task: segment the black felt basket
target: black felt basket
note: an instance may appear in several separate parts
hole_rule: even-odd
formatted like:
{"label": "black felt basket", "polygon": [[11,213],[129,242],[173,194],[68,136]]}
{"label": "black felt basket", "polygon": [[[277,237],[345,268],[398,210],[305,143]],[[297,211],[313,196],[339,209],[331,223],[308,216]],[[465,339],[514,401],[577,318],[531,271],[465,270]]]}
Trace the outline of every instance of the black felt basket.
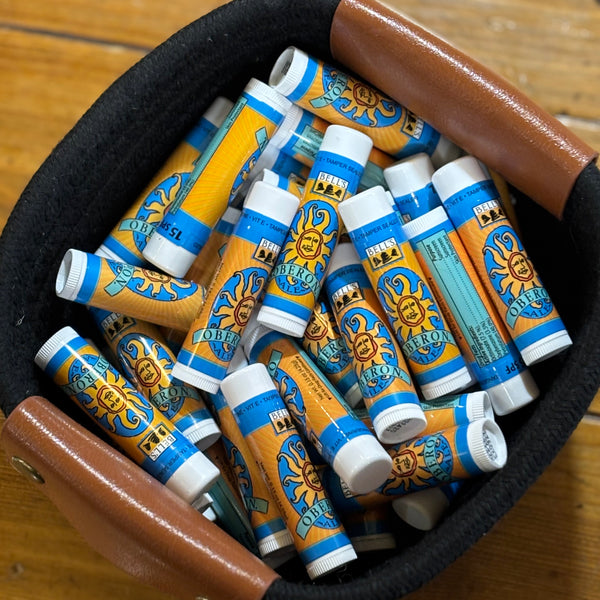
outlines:
{"label": "black felt basket", "polygon": [[[0,364],[0,401],[9,423],[25,398],[40,394],[70,413],[72,409],[32,361],[40,345],[62,325],[71,324],[83,334],[95,335],[82,308],[57,299],[54,293],[55,275],[64,252],[71,247],[93,252],[179,141],[219,93],[235,98],[252,75],[265,80],[277,55],[290,44],[329,61],[340,59],[332,54],[330,34],[339,0],[236,0],[184,28],[122,76],[99,99],[51,154],[28,185],[12,214],[0,240],[0,350],[7,359]],[[532,369],[542,392],[540,399],[515,414],[500,420],[509,448],[508,462],[503,470],[471,482],[436,529],[428,533],[405,535],[398,550],[362,559],[342,573],[308,586],[301,563],[289,564],[265,591],[265,598],[328,598],[392,600],[417,588],[457,558],[496,523],[549,464],[581,419],[599,386],[600,293],[600,177],[592,159],[572,176],[574,184],[559,219],[514,188],[525,243],[575,343],[570,350]],[[479,129],[457,135],[453,125],[424,106],[415,106],[412,97],[396,99],[431,122],[452,140],[473,153],[486,142]],[[499,170],[514,184],[524,179],[519,173],[512,177],[514,164],[496,150],[486,157]],[[204,592],[205,582],[199,579],[197,593],[216,598],[215,592]],[[375,2],[368,2],[368,11],[381,10]],[[506,101],[506,111],[519,111]],[[381,75],[378,60],[371,65]],[[548,174],[558,167],[548,162]],[[382,42],[381,53],[392,51]],[[518,163],[519,144],[514,148]]]}

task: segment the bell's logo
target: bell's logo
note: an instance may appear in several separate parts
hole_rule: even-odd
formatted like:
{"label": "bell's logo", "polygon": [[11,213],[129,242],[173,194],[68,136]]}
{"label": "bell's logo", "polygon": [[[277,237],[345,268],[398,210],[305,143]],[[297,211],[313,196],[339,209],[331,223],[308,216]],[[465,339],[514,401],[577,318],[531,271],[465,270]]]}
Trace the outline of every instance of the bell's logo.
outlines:
{"label": "bell's logo", "polygon": [[312,191],[320,195],[328,197],[335,201],[339,202],[344,199],[345,194],[348,187],[349,182],[341,178],[330,174],[326,172],[320,171],[314,181]]}
{"label": "bell's logo", "polygon": [[176,441],[175,437],[162,425],[160,425],[143,439],[139,446],[141,449],[152,461],[156,461],[164,451]]}
{"label": "bell's logo", "polygon": [[478,205],[473,208],[473,212],[481,228],[488,226],[506,218],[503,208],[497,200],[490,200]]}
{"label": "bell's logo", "polygon": [[402,258],[402,253],[399,245],[393,237],[366,248],[366,253],[372,269],[375,270],[386,266]]}
{"label": "bell's logo", "polygon": [[254,253],[253,258],[271,267],[273,267],[282,247],[265,238],[262,238],[259,243]]}
{"label": "bell's logo", "polygon": [[332,300],[337,311],[338,311],[355,302],[364,299],[358,282],[353,282],[339,288],[332,296]]}
{"label": "bell's logo", "polygon": [[402,127],[402,132],[416,139],[420,138],[422,133],[424,124],[422,120],[410,111],[407,111],[405,120]]}

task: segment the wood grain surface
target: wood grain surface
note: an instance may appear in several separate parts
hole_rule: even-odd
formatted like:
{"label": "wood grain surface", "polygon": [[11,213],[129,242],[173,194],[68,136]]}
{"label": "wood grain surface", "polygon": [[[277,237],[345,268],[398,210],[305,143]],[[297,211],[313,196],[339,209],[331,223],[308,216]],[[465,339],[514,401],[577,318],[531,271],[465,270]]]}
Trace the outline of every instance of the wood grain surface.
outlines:
{"label": "wood grain surface", "polygon": [[[63,0],[57,3],[40,0],[0,0],[0,227],[34,171],[86,109],[111,82],[155,46],[190,21],[224,3],[219,0]],[[600,400],[597,396],[586,416],[551,466],[492,531],[434,580],[409,597],[415,600],[444,598],[498,600],[509,597],[513,600],[600,600]],[[504,76],[595,148],[600,149],[600,3],[593,0],[396,0],[388,2]],[[7,600],[98,600],[113,597],[122,600],[165,600],[170,597],[140,584],[91,550],[35,485],[16,473],[1,456],[0,471],[0,598]]]}

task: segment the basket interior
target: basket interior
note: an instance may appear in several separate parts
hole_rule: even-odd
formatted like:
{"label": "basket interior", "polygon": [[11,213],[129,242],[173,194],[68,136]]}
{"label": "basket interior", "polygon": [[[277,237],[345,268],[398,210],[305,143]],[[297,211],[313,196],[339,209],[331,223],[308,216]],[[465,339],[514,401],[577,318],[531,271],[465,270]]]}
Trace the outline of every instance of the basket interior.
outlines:
{"label": "basket interior", "polygon": [[[0,367],[0,398],[3,411],[8,414],[26,397],[37,393],[50,399],[76,419],[81,419],[78,411],[33,364],[33,356],[42,343],[63,325],[72,324],[83,336],[98,337],[84,307],[57,299],[54,293],[55,276],[64,252],[71,247],[93,252],[173,149],[218,93],[235,99],[251,76],[264,80],[277,55],[292,44],[326,60],[331,60],[328,41],[333,2],[315,2],[282,4],[277,2],[251,3],[243,0],[230,4],[185,28],[126,73],[100,99],[53,152],[30,183],[11,216],[0,241],[0,288],[2,348],[12,358]],[[396,598],[424,583],[476,541],[513,505],[556,454],[583,414],[597,388],[598,355],[592,340],[598,335],[598,207],[581,199],[569,207],[561,223],[515,190],[523,240],[575,343],[572,349],[531,369],[542,392],[540,400],[499,421],[509,446],[509,461],[502,471],[469,482],[439,527],[425,534],[398,525],[398,551],[367,555],[347,569],[311,586],[295,586],[292,582],[307,580],[301,563],[292,561],[280,570],[285,579],[273,585],[268,597],[332,597],[329,584],[336,583],[346,599],[362,596]]]}

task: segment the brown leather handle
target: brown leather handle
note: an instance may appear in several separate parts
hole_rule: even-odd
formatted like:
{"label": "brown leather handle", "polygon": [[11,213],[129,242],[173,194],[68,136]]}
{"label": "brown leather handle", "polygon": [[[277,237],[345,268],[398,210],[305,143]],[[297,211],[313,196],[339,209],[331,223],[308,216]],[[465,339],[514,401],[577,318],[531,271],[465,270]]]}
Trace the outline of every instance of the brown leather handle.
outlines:
{"label": "brown leather handle", "polygon": [[560,218],[575,181],[582,170],[599,155],[553,117],[541,109],[505,80],[377,0],[342,0],[337,8],[331,29],[330,44],[334,58],[423,118],[456,144],[477,157],[553,214]]}
{"label": "brown leather handle", "polygon": [[278,575],[220,529],[129,460],[65,415],[44,398],[33,396],[20,403],[7,420],[1,434],[1,443],[9,458],[18,457],[37,471],[45,479],[41,488],[93,548],[121,568],[144,582],[185,600],[205,599],[259,600]]}

